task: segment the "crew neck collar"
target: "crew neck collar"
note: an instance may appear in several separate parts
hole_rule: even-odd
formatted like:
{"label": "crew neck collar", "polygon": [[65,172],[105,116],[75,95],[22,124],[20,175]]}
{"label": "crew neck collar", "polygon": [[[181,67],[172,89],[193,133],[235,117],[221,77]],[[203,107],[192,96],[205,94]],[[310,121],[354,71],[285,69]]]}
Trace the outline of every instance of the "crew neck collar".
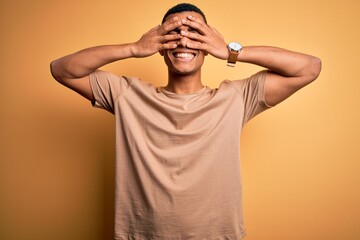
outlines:
{"label": "crew neck collar", "polygon": [[206,86],[205,86],[199,90],[191,93],[177,94],[179,93],[172,92],[168,90],[167,91],[163,85],[162,87],[158,87],[158,92],[161,92],[168,96],[177,97],[184,97],[196,95],[200,94],[207,91],[208,90],[210,89]]}

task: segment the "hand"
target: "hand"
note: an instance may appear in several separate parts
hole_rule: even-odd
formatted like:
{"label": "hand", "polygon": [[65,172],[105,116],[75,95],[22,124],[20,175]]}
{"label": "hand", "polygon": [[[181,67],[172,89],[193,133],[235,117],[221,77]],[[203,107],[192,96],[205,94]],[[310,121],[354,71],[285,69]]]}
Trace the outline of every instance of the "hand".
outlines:
{"label": "hand", "polygon": [[182,25],[181,20],[177,17],[173,17],[175,18],[170,19],[162,24],[155,27],[150,30],[141,37],[134,45],[133,51],[134,57],[147,57],[152,55],[162,50],[173,49],[177,47],[176,41],[182,37],[181,34],[169,34],[169,32],[177,28]]}
{"label": "hand", "polygon": [[225,60],[229,57],[229,52],[226,44],[223,37],[217,30],[212,27],[208,25],[202,20],[194,17],[190,15],[187,19],[182,21],[182,24],[188,26],[193,29],[197,31],[182,31],[179,33],[183,36],[193,40],[193,41],[187,43],[186,47],[194,49],[202,50],[208,53],[217,58]]}

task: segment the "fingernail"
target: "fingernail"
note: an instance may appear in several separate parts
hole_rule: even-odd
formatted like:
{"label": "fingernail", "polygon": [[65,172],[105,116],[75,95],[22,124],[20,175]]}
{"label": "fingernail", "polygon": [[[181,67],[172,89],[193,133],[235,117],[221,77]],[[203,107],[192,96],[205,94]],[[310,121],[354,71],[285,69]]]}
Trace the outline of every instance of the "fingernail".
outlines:
{"label": "fingernail", "polygon": [[179,33],[181,33],[181,35],[186,35],[187,33],[183,30]]}
{"label": "fingernail", "polygon": [[182,23],[186,23],[186,19],[182,19]]}
{"label": "fingernail", "polygon": [[176,21],[177,19],[178,21],[178,17],[176,16],[172,19]]}
{"label": "fingernail", "polygon": [[194,18],[190,15],[187,17],[190,19]]}

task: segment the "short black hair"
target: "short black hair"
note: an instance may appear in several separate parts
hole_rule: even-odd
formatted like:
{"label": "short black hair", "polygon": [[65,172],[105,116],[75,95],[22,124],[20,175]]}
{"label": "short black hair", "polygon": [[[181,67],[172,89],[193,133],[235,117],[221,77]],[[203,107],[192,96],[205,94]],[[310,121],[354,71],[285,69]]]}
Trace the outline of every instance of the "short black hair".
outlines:
{"label": "short black hair", "polygon": [[196,12],[200,14],[204,19],[205,23],[207,23],[207,21],[205,15],[197,6],[187,3],[181,3],[169,9],[166,13],[163,18],[162,23],[164,23],[166,18],[170,15],[176,13],[184,12],[189,11]]}

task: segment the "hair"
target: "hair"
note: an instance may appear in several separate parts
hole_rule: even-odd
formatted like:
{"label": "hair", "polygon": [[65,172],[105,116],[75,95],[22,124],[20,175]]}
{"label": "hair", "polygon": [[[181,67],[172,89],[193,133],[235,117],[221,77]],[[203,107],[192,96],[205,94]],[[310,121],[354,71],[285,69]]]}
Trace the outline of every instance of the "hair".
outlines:
{"label": "hair", "polygon": [[162,23],[164,23],[166,18],[170,15],[172,14],[189,11],[195,12],[200,14],[204,19],[205,23],[207,23],[207,21],[205,15],[197,6],[187,3],[180,3],[173,7],[168,10],[164,16],[162,20]]}

